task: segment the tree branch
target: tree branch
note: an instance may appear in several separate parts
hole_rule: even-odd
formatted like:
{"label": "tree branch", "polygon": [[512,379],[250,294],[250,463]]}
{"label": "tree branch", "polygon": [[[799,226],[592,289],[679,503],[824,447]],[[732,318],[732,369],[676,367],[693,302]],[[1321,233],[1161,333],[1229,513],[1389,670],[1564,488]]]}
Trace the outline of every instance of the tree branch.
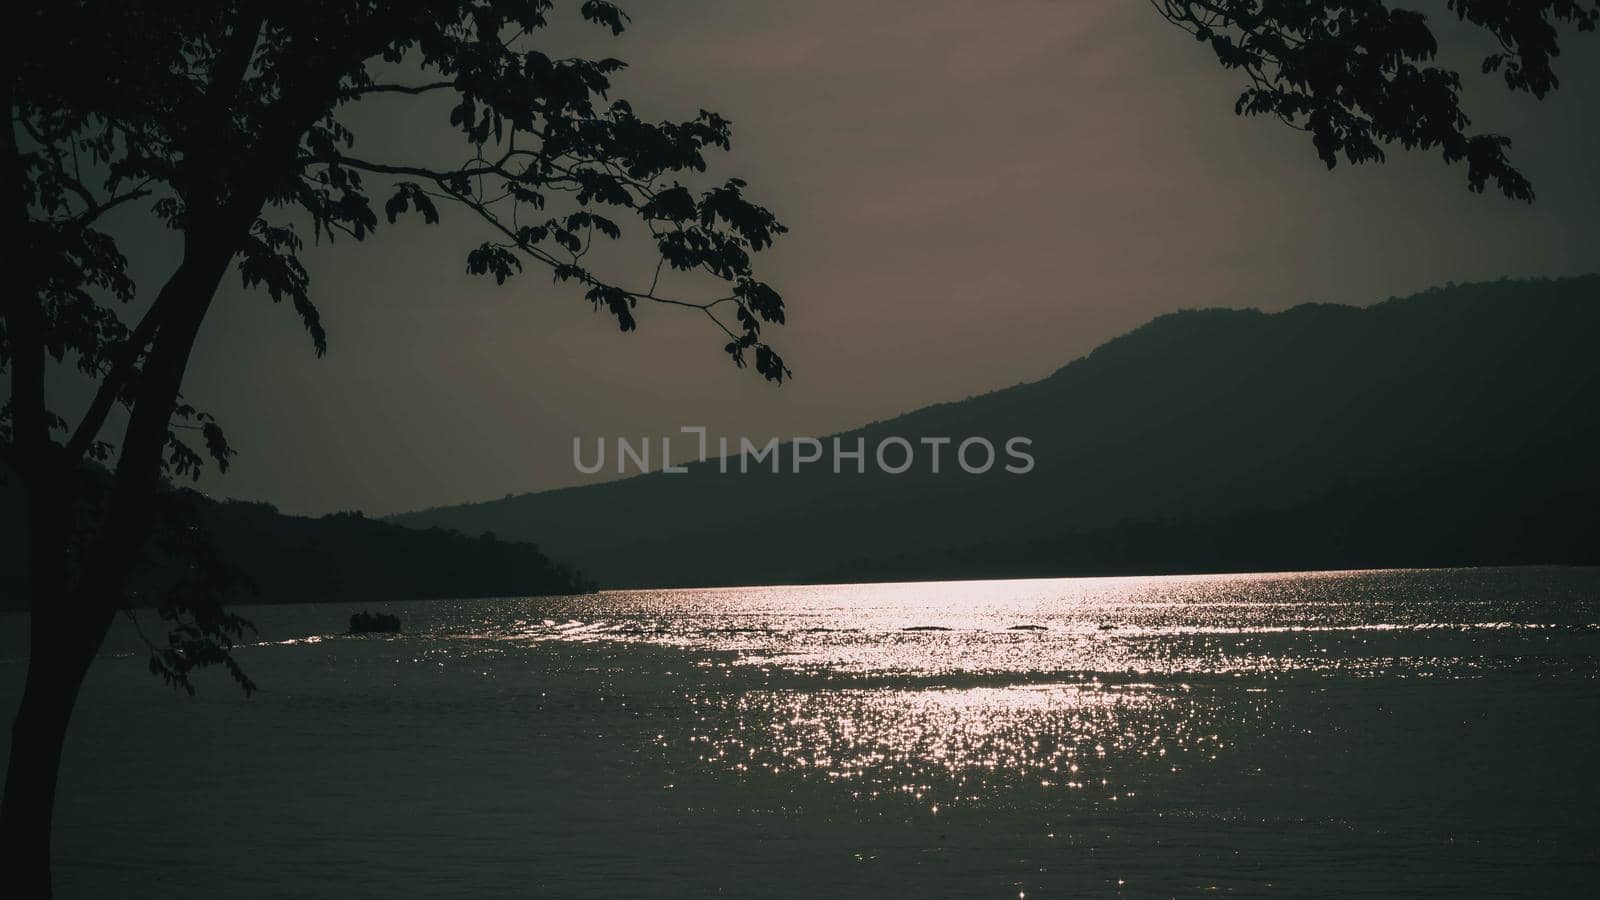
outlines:
{"label": "tree branch", "polygon": [[454,88],[454,82],[442,81],[419,85],[409,85],[377,83],[354,88],[347,91],[347,95],[351,97],[358,97],[363,95],[381,93],[392,93],[412,95],[418,95],[436,90]]}
{"label": "tree branch", "polygon": [[139,357],[178,304],[179,300],[178,280],[181,266],[163,286],[157,297],[124,343],[119,347],[110,369],[102,380],[90,405],[68,442],[65,452],[68,463],[73,464],[82,459],[97,437],[111,409],[131,380]]}

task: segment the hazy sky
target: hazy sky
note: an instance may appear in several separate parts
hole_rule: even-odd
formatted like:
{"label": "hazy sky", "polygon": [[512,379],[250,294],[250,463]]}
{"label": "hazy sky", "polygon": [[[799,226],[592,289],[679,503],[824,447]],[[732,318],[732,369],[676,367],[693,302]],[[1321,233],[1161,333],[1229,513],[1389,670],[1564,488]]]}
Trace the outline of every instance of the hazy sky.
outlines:
{"label": "hazy sky", "polygon": [[[274,501],[286,511],[313,513],[352,508],[384,513],[577,483],[571,439],[670,432],[685,424],[754,436],[822,434],[1039,377],[1159,313],[1200,306],[1284,307],[1311,300],[1362,304],[1452,281],[1599,271],[1600,40],[1571,38],[1561,91],[1541,104],[1470,75],[1476,125],[1518,137],[1514,155],[1541,194],[1534,207],[1465,191],[1463,169],[1397,151],[1386,167],[1323,169],[1304,134],[1231,114],[1240,81],[1217,67],[1209,52],[1133,0],[985,0],[777,3],[705,0],[628,4],[634,30],[614,41],[590,28],[565,53],[600,52],[630,61],[618,88],[646,118],[691,116],[702,105],[734,120],[735,153],[714,160],[719,173],[742,176],[792,230],[758,263],[788,300],[790,324],[771,333],[796,373],[780,388],[732,368],[707,322],[680,309],[648,307],[631,335],[536,270],[503,287],[464,274],[464,252],[488,236],[463,212],[447,209],[441,227],[409,219],[360,245],[347,241],[306,254],[329,337],[330,355],[318,361],[293,312],[229,281],[201,335],[184,391],[219,416],[239,454],[231,473],[201,482],[213,494]],[[453,160],[456,139],[438,108],[398,102],[363,111],[357,153],[367,158]],[[172,257],[168,238],[131,231],[127,241],[147,296]],[[648,279],[649,258],[634,257],[641,279]]]}

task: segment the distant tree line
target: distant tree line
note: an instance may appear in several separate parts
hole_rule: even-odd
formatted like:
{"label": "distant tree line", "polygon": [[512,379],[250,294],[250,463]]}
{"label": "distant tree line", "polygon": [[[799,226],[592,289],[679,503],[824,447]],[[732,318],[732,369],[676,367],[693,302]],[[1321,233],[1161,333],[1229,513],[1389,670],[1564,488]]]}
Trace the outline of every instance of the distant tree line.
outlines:
{"label": "distant tree line", "polygon": [[[181,488],[165,492],[162,507],[169,514],[128,584],[128,605],[159,608],[177,593],[205,588],[234,603],[369,602],[443,598],[558,595],[590,592],[597,588],[584,574],[547,557],[536,544],[500,539],[488,531],[475,537],[445,528],[413,529],[370,518],[355,510],[316,517],[287,516],[268,503],[212,500],[195,491]],[[24,609],[26,567],[6,565],[7,576],[0,582],[0,607]],[[8,562],[22,551],[17,543],[8,541],[3,552]]]}

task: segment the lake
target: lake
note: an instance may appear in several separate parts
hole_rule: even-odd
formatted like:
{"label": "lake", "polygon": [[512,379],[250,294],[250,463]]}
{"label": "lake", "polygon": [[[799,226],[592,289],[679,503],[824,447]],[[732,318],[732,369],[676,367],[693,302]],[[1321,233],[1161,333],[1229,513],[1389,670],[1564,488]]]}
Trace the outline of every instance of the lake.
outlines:
{"label": "lake", "polygon": [[[1600,879],[1600,568],[1523,568],[1078,579],[609,592],[588,596],[371,604],[404,619],[402,635],[343,637],[349,606],[246,607],[261,635],[237,657],[262,689],[248,701],[219,673],[205,673],[191,699],[148,676],[137,635],[122,622],[90,677],[70,735],[57,818],[57,878],[61,897],[1134,897],[1187,895],[1592,896]],[[0,622],[0,701],[14,709],[23,669],[25,619],[12,614]]]}

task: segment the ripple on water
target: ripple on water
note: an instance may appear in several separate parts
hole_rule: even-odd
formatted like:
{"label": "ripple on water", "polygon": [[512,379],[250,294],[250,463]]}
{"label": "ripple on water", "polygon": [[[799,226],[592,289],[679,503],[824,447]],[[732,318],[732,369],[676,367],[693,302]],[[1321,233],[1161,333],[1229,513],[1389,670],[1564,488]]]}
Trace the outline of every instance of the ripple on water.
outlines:
{"label": "ripple on water", "polygon": [[482,640],[645,643],[706,653],[731,653],[745,664],[838,676],[1003,674],[1047,678],[1093,673],[1166,675],[1250,675],[1310,672],[1327,674],[1461,676],[1543,660],[1573,670],[1592,669],[1600,648],[1600,603],[1587,572],[1535,573],[1553,583],[1531,592],[1525,570],[1439,570],[901,584],[796,586],[675,591],[634,591],[522,602],[546,607],[543,619],[490,617],[463,624],[466,637]]}
{"label": "ripple on water", "polygon": [[784,774],[845,784],[857,795],[873,798],[897,794],[944,805],[978,800],[1010,787],[1025,786],[1084,796],[1088,800],[1125,796],[1153,778],[1214,760],[1230,746],[1223,735],[1267,721],[1271,698],[1259,695],[1242,704],[1236,695],[1223,701],[1212,688],[1180,684],[1083,682],[991,686],[814,690],[757,690],[735,695],[707,693],[692,698],[699,724],[692,738],[701,761],[730,772]]}

